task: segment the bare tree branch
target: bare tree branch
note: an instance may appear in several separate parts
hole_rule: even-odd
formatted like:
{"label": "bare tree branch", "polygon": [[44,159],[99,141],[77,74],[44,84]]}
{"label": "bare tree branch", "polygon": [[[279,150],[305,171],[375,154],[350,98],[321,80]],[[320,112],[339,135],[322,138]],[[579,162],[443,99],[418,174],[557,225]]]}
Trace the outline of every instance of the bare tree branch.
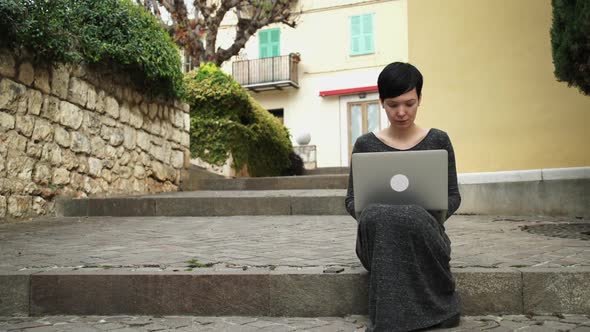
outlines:
{"label": "bare tree branch", "polygon": [[145,8],[148,12],[152,13],[157,18],[159,22],[162,26],[166,26],[162,19],[161,14],[159,7],[158,1],[156,0],[136,0],[136,3],[141,6]]}
{"label": "bare tree branch", "polygon": [[[298,1],[280,0],[264,1],[252,1],[247,1],[250,6],[242,9],[253,14],[252,19],[244,18],[242,13],[238,21],[236,35],[234,42],[228,49],[218,48],[216,53],[217,55],[215,63],[220,65],[238,53],[245,45],[251,36],[255,34],[260,29],[272,23],[282,23],[294,28],[296,25],[296,18],[291,15],[294,5]],[[256,3],[256,6],[252,6],[252,3]],[[270,8],[267,7],[270,3]]]}
{"label": "bare tree branch", "polygon": [[[189,18],[189,12],[186,5],[185,0],[136,0],[137,4],[142,4],[146,9],[162,20],[159,6],[163,7],[170,15],[173,24],[168,28],[175,42],[193,57],[197,65],[202,62],[213,62],[218,66],[238,53],[246,44],[249,39],[260,29],[270,24],[279,23],[292,27],[296,27],[295,7],[299,1],[295,0],[194,0],[192,4],[195,17]],[[217,38],[221,24],[228,12],[234,10],[237,17],[236,33],[232,45],[225,49],[217,46]],[[203,36],[205,40],[203,44]]]}

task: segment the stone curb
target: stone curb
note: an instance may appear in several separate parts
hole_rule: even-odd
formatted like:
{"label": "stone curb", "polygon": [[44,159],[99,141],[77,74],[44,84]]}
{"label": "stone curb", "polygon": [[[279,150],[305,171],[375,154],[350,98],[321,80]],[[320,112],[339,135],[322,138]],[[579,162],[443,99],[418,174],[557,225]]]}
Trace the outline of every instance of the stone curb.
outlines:
{"label": "stone curb", "polygon": [[185,191],[206,190],[285,190],[308,189],[346,189],[348,185],[348,174],[339,174],[335,175],[309,175],[301,176],[279,177],[244,178],[226,179],[194,179],[190,178],[186,181],[181,183],[181,190]]}
{"label": "stone curb", "polygon": [[[0,274],[0,316],[28,313],[32,315],[114,315],[119,314],[152,315],[278,316],[297,317],[339,316],[367,313],[367,271],[348,268],[337,274],[322,273],[322,268],[309,268],[300,270],[280,269],[271,271],[265,269],[242,271],[213,271],[209,269],[198,269],[193,272],[101,270],[58,271]],[[462,300],[463,315],[509,314],[533,314],[537,315],[561,313],[576,314],[590,314],[590,267],[575,268],[537,269],[533,268],[511,269],[462,268],[453,270]]]}
{"label": "stone curb", "polygon": [[[181,189],[185,191],[202,190],[278,190],[301,189],[346,189],[348,185],[348,171],[341,174],[326,174],[295,176],[250,178],[216,179],[189,178],[181,184]],[[532,182],[566,180],[590,180],[590,167],[573,167],[571,168],[539,169],[533,170],[469,173],[458,173],[458,181],[460,185],[477,185],[522,182]]]}
{"label": "stone curb", "polygon": [[558,180],[575,180],[590,179],[590,167],[573,167],[569,168],[534,169],[529,170],[507,171],[472,173],[462,173],[458,174],[458,182],[461,184],[473,184],[496,183],[519,182],[537,181]]}
{"label": "stone curb", "polygon": [[338,174],[344,174],[348,175],[349,173],[349,167],[319,167],[321,168],[309,169],[304,169],[303,174],[306,175],[319,175]]}
{"label": "stone curb", "polygon": [[227,196],[213,195],[206,197],[161,196],[106,198],[74,199],[57,200],[57,216],[226,216],[249,215],[343,215],[347,214],[344,205],[344,192],[333,195],[273,195],[252,197],[244,196]]}
{"label": "stone curb", "polygon": [[586,218],[590,217],[590,196],[586,194],[590,188],[590,179],[564,179],[556,180],[486,183],[480,184],[460,184],[459,188],[462,196],[462,202],[458,213],[469,214],[527,215],[566,216],[582,217]]}

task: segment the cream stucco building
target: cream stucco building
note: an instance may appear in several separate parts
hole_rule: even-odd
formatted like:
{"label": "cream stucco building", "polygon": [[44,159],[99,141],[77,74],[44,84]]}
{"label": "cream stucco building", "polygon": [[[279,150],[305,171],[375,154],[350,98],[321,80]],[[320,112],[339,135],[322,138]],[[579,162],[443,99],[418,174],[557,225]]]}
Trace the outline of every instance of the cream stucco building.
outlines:
{"label": "cream stucco building", "polygon": [[[590,98],[563,83],[556,82],[553,73],[549,32],[551,24],[551,0],[339,0],[300,0],[301,10],[296,29],[277,24],[263,29],[250,39],[240,56],[224,64],[223,69],[238,79],[264,107],[281,117],[294,136],[303,132],[311,133],[311,143],[317,147],[317,167],[348,166],[351,145],[359,134],[387,126],[387,119],[379,106],[376,82],[378,74],[384,66],[393,61],[413,62],[422,72],[425,79],[422,102],[417,121],[422,126],[440,128],[448,132],[454,142],[459,172],[477,172],[584,166],[590,165],[590,153],[587,145],[590,140]],[[221,45],[228,44],[233,36],[232,22],[228,19],[220,31],[219,40]],[[294,61],[291,53],[300,53],[300,62]]]}

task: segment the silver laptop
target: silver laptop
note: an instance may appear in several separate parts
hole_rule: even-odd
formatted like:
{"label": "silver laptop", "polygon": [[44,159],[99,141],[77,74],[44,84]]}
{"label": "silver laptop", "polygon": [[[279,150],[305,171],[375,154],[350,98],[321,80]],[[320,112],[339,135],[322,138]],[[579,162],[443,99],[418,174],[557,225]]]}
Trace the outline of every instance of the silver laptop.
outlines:
{"label": "silver laptop", "polygon": [[448,207],[448,152],[444,150],[424,150],[420,151],[409,151],[358,153],[352,155],[353,180],[355,204],[355,211],[358,219],[364,209],[371,204],[389,204],[396,205],[415,204],[421,206],[433,214],[440,221],[444,221]]}

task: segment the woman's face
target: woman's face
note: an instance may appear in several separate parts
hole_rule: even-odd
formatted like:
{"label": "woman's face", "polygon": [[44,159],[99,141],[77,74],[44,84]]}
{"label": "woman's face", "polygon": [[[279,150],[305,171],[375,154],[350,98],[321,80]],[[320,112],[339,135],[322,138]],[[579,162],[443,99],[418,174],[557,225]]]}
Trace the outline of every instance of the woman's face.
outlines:
{"label": "woman's face", "polygon": [[412,90],[394,98],[387,98],[382,101],[382,106],[385,111],[389,121],[392,127],[403,129],[411,127],[414,123],[418,107],[420,103],[420,99],[417,95],[416,89]]}

